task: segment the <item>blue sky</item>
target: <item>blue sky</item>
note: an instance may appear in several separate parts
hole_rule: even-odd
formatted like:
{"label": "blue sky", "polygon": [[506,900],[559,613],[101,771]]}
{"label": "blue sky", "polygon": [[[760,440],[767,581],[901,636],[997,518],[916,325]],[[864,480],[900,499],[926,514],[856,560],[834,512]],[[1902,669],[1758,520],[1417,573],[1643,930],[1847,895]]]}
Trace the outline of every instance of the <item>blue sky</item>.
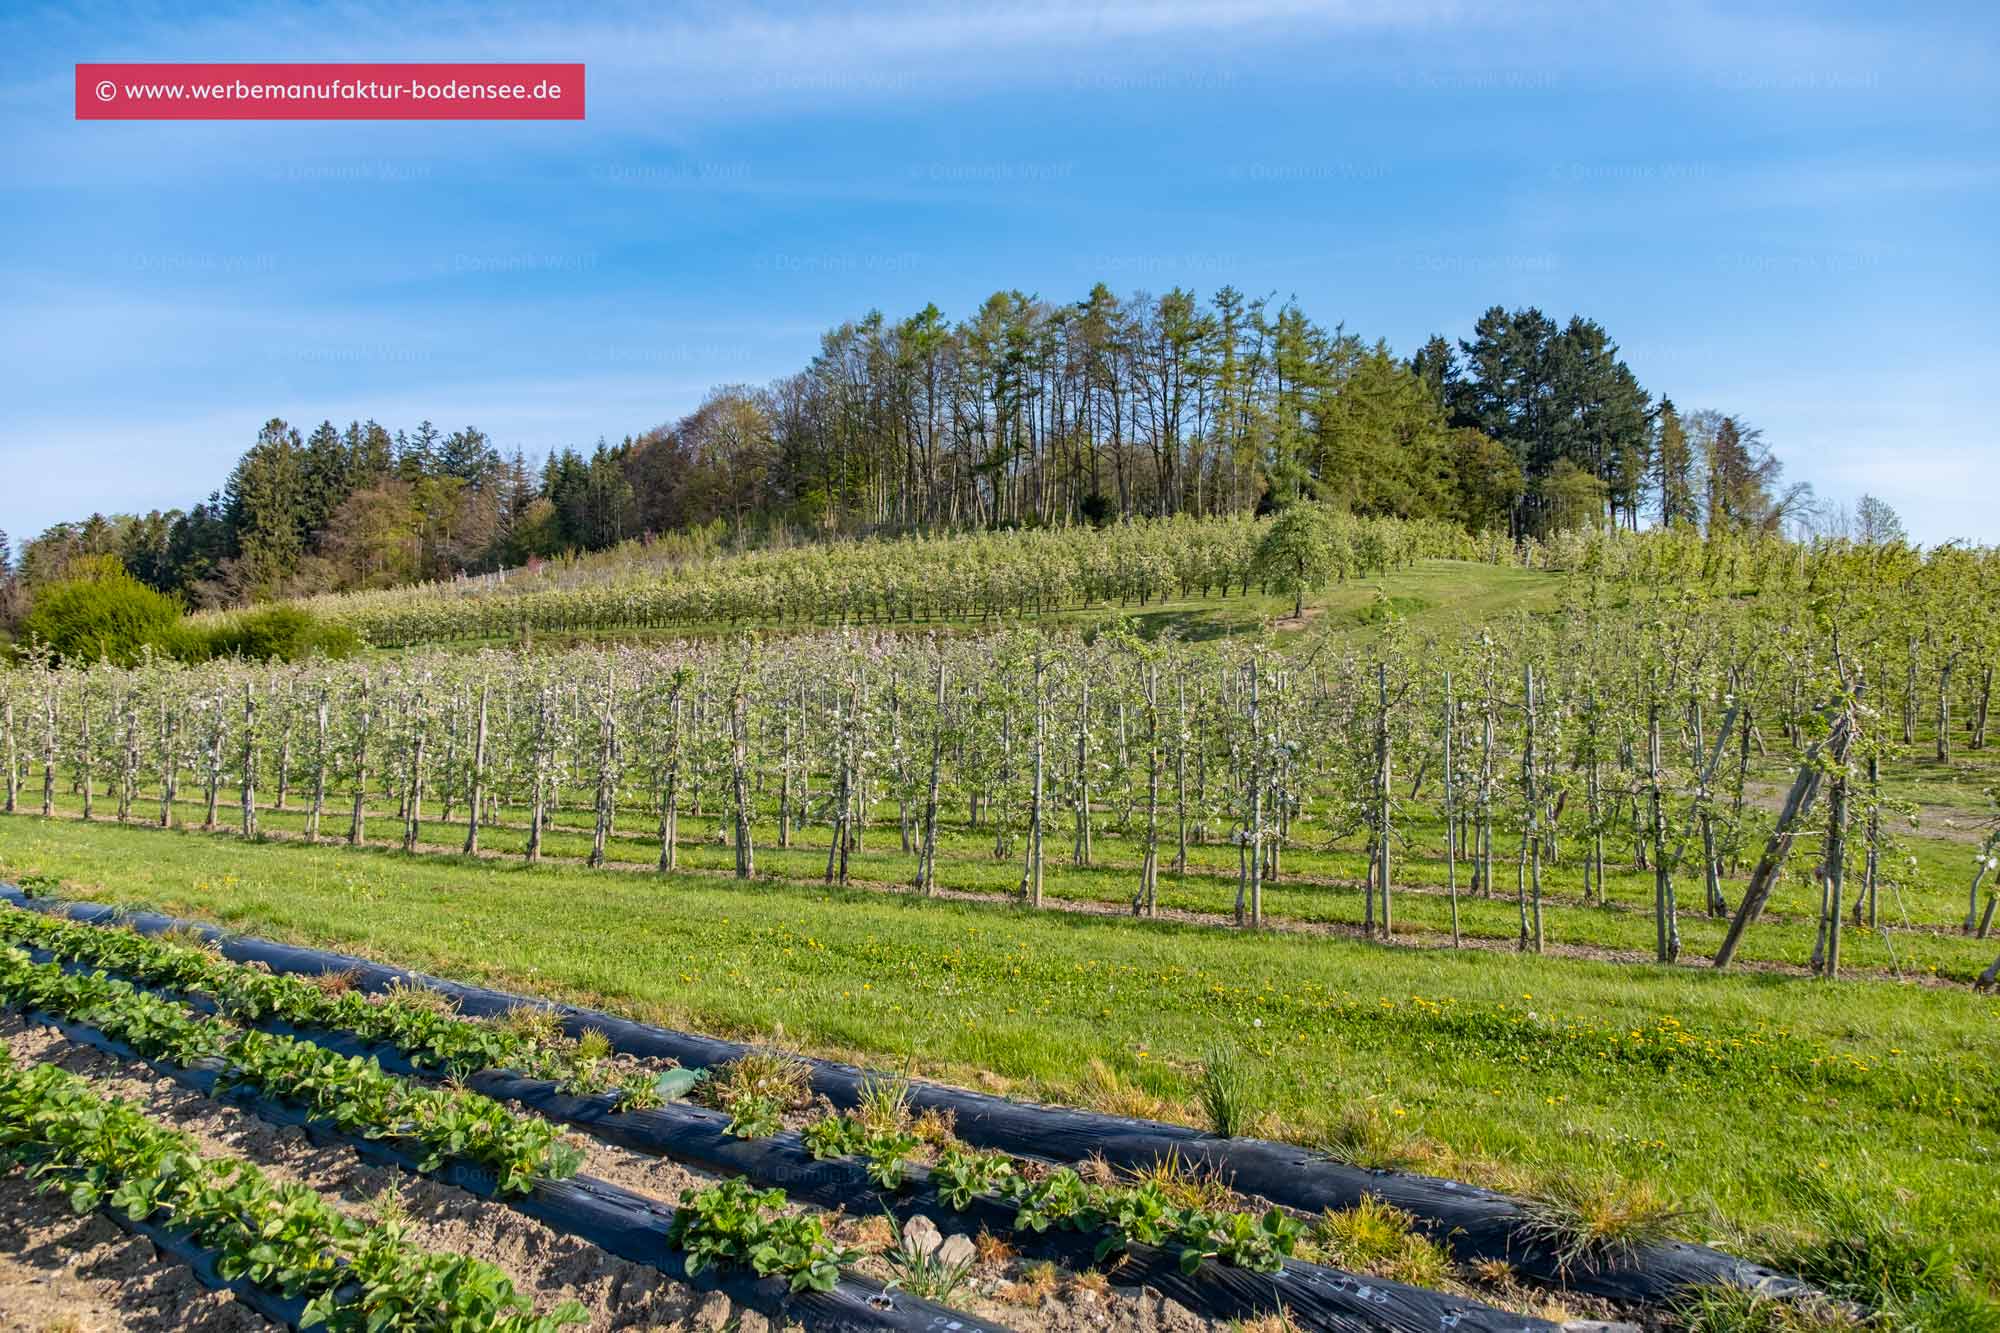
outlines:
{"label": "blue sky", "polygon": [[[766,380],[802,365],[826,327],[875,307],[901,315],[932,301],[956,317],[1001,287],[1075,300],[1100,278],[1121,292],[1223,286],[1295,296],[1313,316],[1409,352],[1431,331],[1460,337],[1491,303],[1597,317],[1654,394],[1743,414],[1827,500],[1886,497],[1920,539],[2000,541],[2000,446],[1990,402],[2000,362],[2000,22],[1991,6],[1357,3],[1069,3],[1013,5],[125,6],[8,9],[0,28],[9,59],[0,91],[0,526],[20,539],[63,517],[191,503],[216,485],[266,417],[481,425],[503,449],[592,444],[680,416],[714,383]],[[582,123],[76,123],[72,65],[91,60],[584,60],[589,118]]]}

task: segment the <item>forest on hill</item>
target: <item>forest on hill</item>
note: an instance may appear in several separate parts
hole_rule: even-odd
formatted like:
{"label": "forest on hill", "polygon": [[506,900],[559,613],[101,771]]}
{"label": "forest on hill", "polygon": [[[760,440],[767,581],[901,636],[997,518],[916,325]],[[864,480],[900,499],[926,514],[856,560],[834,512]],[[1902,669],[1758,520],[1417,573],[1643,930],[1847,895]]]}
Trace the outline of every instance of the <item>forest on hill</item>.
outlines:
{"label": "forest on hill", "polygon": [[[430,422],[394,431],[373,420],[301,428],[270,419],[220,488],[192,507],[58,523],[11,555],[0,533],[0,623],[19,619],[36,587],[116,562],[136,580],[197,608],[427,581],[702,527],[744,546],[782,530],[817,536],[1101,524],[1135,517],[1266,512],[1304,498],[1359,516],[1434,519],[1518,538],[1583,526],[1693,525],[1708,531],[1771,531],[1810,509],[1810,487],[1783,484],[1781,463],[1754,428],[1723,410],[1684,411],[1644,389],[1604,327],[1580,315],[1561,323],[1537,309],[1488,309],[1465,340],[1433,337],[1411,357],[1310,319],[1297,304],[1223,289],[1207,300],[1184,290],[1119,298],[1101,284],[1072,304],[1003,291],[956,324],[933,306],[898,322],[876,312],[827,332],[810,365],[767,386],[719,386],[685,418],[610,442],[552,452],[537,466],[472,425],[445,434]],[[1863,509],[1864,539],[1894,518]]]}

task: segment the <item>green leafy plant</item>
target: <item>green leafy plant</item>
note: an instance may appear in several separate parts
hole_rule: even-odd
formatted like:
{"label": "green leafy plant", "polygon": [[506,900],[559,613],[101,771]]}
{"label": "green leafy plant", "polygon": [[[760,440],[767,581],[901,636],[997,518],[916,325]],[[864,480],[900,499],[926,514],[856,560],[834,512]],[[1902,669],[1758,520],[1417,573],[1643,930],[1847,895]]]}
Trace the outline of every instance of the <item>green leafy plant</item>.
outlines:
{"label": "green leafy plant", "polygon": [[882,1127],[879,1118],[873,1121],[860,1116],[835,1114],[810,1123],[802,1130],[802,1139],[815,1158],[857,1156],[866,1158],[866,1170],[870,1180],[880,1188],[890,1190],[900,1187],[906,1174],[909,1160],[922,1144],[913,1130],[896,1126]]}
{"label": "green leafy plant", "polygon": [[409,1242],[403,1224],[392,1219],[370,1224],[335,1210],[304,1184],[271,1182],[253,1165],[236,1158],[202,1158],[191,1138],[153,1122],[129,1102],[101,1098],[82,1079],[52,1065],[18,1069],[0,1049],[0,1166],[23,1167],[41,1190],[62,1190],[75,1211],[111,1208],[134,1220],[164,1220],[213,1252],[219,1276],[307,1300],[303,1326],[357,1333],[394,1329],[438,1333],[475,1329],[506,1333],[550,1333],[586,1318],[575,1301],[539,1317],[499,1269],[462,1255],[425,1252]]}
{"label": "green leafy plant", "polygon": [[276,1017],[298,1028],[348,1032],[395,1047],[420,1067],[439,1070],[457,1078],[486,1068],[508,1068],[552,1081],[573,1096],[615,1092],[622,1106],[637,1110],[665,1104],[658,1075],[644,1069],[621,1073],[608,1063],[608,1041],[566,1038],[553,1011],[541,1006],[519,1006],[494,1021],[469,1021],[442,993],[419,986],[395,985],[379,996],[368,996],[350,987],[327,988],[320,978],[280,975],[230,961],[206,943],[145,936],[129,930],[80,924],[28,911],[0,911],[0,941],[44,948],[61,959],[100,967],[148,985],[209,997],[223,1015],[255,1023]]}
{"label": "green leafy plant", "polygon": [[1185,1214],[1175,1236],[1181,1247],[1180,1266],[1185,1273],[1194,1274],[1205,1259],[1216,1258],[1225,1263],[1253,1271],[1281,1272],[1284,1259],[1294,1254],[1305,1225],[1274,1207],[1260,1216],[1246,1213],[1216,1214],[1198,1210]]}
{"label": "green leafy plant", "polygon": [[685,1252],[685,1271],[692,1278],[711,1268],[744,1267],[760,1275],[785,1277],[792,1290],[831,1290],[838,1282],[840,1266],[858,1259],[859,1252],[833,1245],[817,1215],[781,1213],[787,1198],[781,1189],[759,1190],[740,1180],[730,1180],[705,1189],[684,1191],[669,1231],[669,1243]]}
{"label": "green leafy plant", "polygon": [[976,1195],[1003,1192],[1016,1177],[1014,1165],[1006,1155],[998,1152],[977,1150],[961,1144],[950,1144],[943,1148],[931,1168],[931,1181],[941,1197],[955,1209],[964,1209]]}
{"label": "green leafy plant", "polygon": [[555,1126],[538,1117],[518,1115],[488,1098],[454,1089],[428,1087],[384,1073],[374,1060],[342,1055],[297,1039],[229,1025],[100,974],[65,973],[57,963],[35,964],[17,948],[0,949],[0,1000],[86,1023],[127,1044],[146,1058],[188,1066],[211,1060],[221,1061],[218,1088],[247,1087],[299,1106],[347,1132],[420,1146],[427,1171],[449,1159],[471,1161],[494,1171],[501,1192],[525,1191],[536,1178],[574,1175],[582,1155]]}

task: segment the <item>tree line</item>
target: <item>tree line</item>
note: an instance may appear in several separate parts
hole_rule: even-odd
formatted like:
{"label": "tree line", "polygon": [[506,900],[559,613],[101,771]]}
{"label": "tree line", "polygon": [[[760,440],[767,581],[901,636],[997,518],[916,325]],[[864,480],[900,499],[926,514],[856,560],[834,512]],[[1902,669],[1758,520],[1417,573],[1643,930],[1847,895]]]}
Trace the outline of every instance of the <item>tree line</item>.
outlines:
{"label": "tree line", "polygon": [[64,576],[81,559],[113,555],[137,580],[200,607],[433,580],[700,527],[748,545],[780,528],[814,535],[1064,526],[1154,517],[1265,513],[1304,498],[1359,516],[1434,519],[1518,539],[1583,526],[1693,525],[1707,531],[1771,531],[1810,506],[1809,487],[1783,485],[1782,465],[1753,426],[1721,410],[1685,412],[1642,387],[1605,328],[1582,315],[1562,323],[1534,308],[1486,310],[1467,339],[1432,338],[1410,358],[1309,318],[1296,302],[1223,289],[1206,299],[1184,289],[1119,298],[1101,283],[1075,303],[1001,291],[955,324],[933,306],[898,321],[876,312],[827,332],[809,365],[766,386],[722,385],[682,419],[585,450],[561,448],[533,467],[518,449],[506,457],[480,428],[391,430],[373,420],[300,428],[270,419],[220,488],[192,507],[57,523],[0,566],[0,614],[17,615],[23,590]]}

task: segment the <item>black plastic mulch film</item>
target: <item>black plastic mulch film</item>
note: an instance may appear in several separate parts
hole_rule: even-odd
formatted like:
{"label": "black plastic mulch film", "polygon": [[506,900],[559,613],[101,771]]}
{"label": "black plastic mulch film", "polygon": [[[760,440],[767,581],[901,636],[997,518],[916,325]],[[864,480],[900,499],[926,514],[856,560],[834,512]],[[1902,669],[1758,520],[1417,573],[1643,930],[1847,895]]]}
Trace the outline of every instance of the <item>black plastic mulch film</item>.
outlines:
{"label": "black plastic mulch film", "polygon": [[[419,1170],[420,1157],[385,1143],[338,1131],[293,1105],[238,1088],[216,1091],[220,1061],[189,1067],[143,1057],[134,1048],[86,1024],[31,1009],[28,1019],[119,1059],[147,1067],[188,1090],[241,1107],[272,1125],[301,1128],[316,1145],[349,1148],[365,1159],[394,1166],[501,1203],[556,1230],[583,1239],[620,1258],[656,1268],[699,1291],[715,1291],[778,1322],[828,1330],[898,1330],[904,1333],[1007,1333],[1006,1328],[897,1292],[886,1292],[872,1281],[844,1276],[832,1292],[791,1292],[784,1280],[712,1268],[693,1278],[686,1277],[680,1252],[667,1241],[675,1210],[645,1196],[593,1177],[537,1181],[526,1194],[499,1195],[493,1172],[462,1161],[449,1161],[429,1172]],[[131,1229],[168,1239],[167,1252],[189,1262],[203,1282],[247,1295],[244,1284],[218,1282],[210,1255],[183,1236],[146,1224]],[[254,1290],[252,1305],[268,1317],[296,1326],[302,1304]]]}
{"label": "black plastic mulch film", "polygon": [[[1367,1194],[1411,1214],[1425,1232],[1462,1262],[1501,1259],[1528,1278],[1628,1304],[1669,1303],[1696,1287],[1729,1283],[1787,1297],[1812,1290],[1796,1279],[1705,1246],[1675,1241],[1645,1245],[1622,1259],[1565,1262],[1554,1247],[1534,1236],[1521,1200],[1456,1181],[1405,1173],[1366,1170],[1327,1160],[1297,1146],[1250,1139],[1221,1139],[1189,1127],[1024,1102],[925,1082],[913,1082],[909,1097],[914,1108],[952,1111],[960,1139],[1046,1162],[1076,1162],[1095,1154],[1115,1166],[1145,1168],[1175,1156],[1184,1164],[1215,1169],[1241,1191],[1308,1213],[1352,1208]],[[148,934],[188,927],[219,943],[226,957],[291,973],[354,972],[358,986],[373,993],[400,981],[450,994],[469,1017],[497,1016],[524,1003],[556,1011],[570,1035],[597,1028],[617,1051],[696,1067],[723,1064],[750,1049],[745,1045],[654,1027],[603,1013],[453,982],[316,949],[269,942],[193,922],[85,903],[60,903],[0,887],[0,899],[100,925],[114,920]],[[604,1099],[567,1098],[550,1090],[542,1103],[496,1084],[493,1090],[615,1138],[620,1122],[643,1122],[650,1113],[609,1114]],[[812,1059],[812,1088],[838,1106],[853,1107],[873,1075],[853,1066]],[[770,1160],[755,1167],[756,1177],[794,1188],[780,1173],[785,1164]],[[686,1129],[674,1126],[673,1153],[690,1152]],[[716,1169],[750,1172],[752,1167],[716,1161]],[[828,1163],[812,1163],[812,1171],[830,1176]]]}
{"label": "black plastic mulch film", "polygon": [[[909,1164],[901,1187],[885,1193],[870,1181],[860,1161],[814,1158],[798,1134],[788,1131],[751,1140],[727,1134],[727,1115],[682,1103],[644,1111],[617,1112],[614,1097],[568,1095],[550,1082],[489,1069],[460,1079],[468,1089],[499,1100],[514,1101],[549,1118],[585,1128],[600,1139],[723,1175],[741,1175],[765,1186],[780,1186],[794,1200],[859,1216],[887,1212],[906,1220],[917,1215],[946,1220],[948,1229],[1006,1234],[1017,1253],[1080,1268],[1093,1265],[1098,1233],[1013,1231],[1014,1207],[982,1196],[960,1209],[940,1198],[925,1167]],[[1471,1333],[1529,1333],[1557,1326],[1436,1291],[1287,1259],[1282,1274],[1259,1273],[1209,1261],[1193,1276],[1181,1272],[1176,1251],[1136,1244],[1127,1249],[1109,1277],[1118,1287],[1150,1287],[1190,1308],[1224,1320],[1283,1313],[1298,1327],[1316,1329],[1461,1329]],[[427,1075],[397,1049],[346,1033],[332,1033],[268,1019],[255,1024],[264,1031],[305,1040],[343,1055],[373,1058],[389,1073]],[[206,1001],[154,987],[140,987],[210,1009]],[[55,961],[45,950],[29,949],[37,962]],[[90,971],[78,962],[64,970]]]}

